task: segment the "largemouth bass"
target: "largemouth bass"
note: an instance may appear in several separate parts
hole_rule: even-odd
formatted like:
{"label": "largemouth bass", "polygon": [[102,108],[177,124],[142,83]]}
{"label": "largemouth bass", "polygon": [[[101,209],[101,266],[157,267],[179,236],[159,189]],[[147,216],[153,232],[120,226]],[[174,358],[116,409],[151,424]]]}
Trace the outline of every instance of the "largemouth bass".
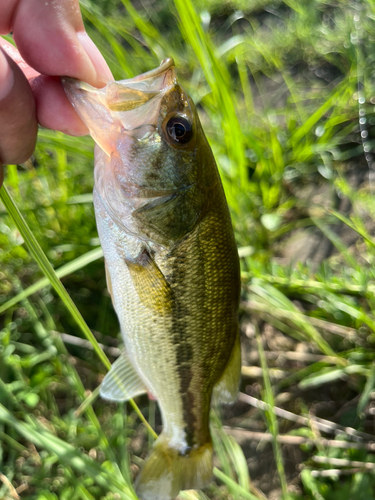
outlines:
{"label": "largemouth bass", "polygon": [[240,347],[237,315],[239,299],[239,261],[227,204],[214,158],[201,126],[194,103],[177,82],[173,60],[167,59],[156,69],[132,79],[108,83],[102,90],[65,77],[63,82],[67,95],[96,142],[94,203],[98,230],[105,257],[108,287],[120,324],[126,352],[115,362],[103,382],[100,392],[105,399],[124,401],[147,391],[156,397],[161,411],[163,428],[136,480],[136,491],[143,500],[168,500],[174,498],[180,490],[204,488],[209,483],[212,473],[212,443],[209,427],[209,415],[212,399],[227,403],[234,401],[237,395],[240,375]]}

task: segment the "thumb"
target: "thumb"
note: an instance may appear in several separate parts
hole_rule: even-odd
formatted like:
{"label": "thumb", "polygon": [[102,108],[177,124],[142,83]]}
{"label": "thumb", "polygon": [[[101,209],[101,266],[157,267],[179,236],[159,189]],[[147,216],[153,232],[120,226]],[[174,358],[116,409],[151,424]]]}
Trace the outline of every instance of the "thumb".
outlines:
{"label": "thumb", "polygon": [[37,126],[35,110],[35,102],[33,94],[27,79],[21,70],[13,60],[0,48],[0,162],[4,164],[16,164],[27,160],[31,155],[35,147],[37,132]]}

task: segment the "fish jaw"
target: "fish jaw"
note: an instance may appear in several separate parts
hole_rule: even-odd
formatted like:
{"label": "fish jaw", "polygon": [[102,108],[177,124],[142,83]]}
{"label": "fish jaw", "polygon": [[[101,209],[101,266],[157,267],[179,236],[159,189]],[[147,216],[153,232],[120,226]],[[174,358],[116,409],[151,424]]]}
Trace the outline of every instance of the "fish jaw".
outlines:
{"label": "fish jaw", "polygon": [[[197,145],[204,138],[193,102],[177,82],[173,60],[168,58],[158,68],[129,80],[110,82],[100,90],[76,80],[63,77],[63,84],[68,97],[89,130],[97,145],[96,154],[95,182],[97,190],[113,220],[127,232],[165,248],[182,237],[193,228],[202,211],[201,190],[195,188],[199,182],[199,174],[196,161]],[[176,116],[189,121],[192,127],[193,138],[186,148],[171,143],[167,128],[170,118]],[[169,221],[167,230],[163,228],[165,219]],[[182,211],[185,215],[183,222],[180,216]]]}
{"label": "fish jaw", "polygon": [[84,82],[68,77],[61,77],[63,87],[70,101],[78,114],[89,129],[91,135],[97,144],[110,156],[118,149],[119,136],[133,137],[142,141],[154,132],[158,121],[160,102],[164,95],[177,84],[173,59],[169,58],[162,62],[158,68],[131,79],[108,82],[104,88],[96,88]]}

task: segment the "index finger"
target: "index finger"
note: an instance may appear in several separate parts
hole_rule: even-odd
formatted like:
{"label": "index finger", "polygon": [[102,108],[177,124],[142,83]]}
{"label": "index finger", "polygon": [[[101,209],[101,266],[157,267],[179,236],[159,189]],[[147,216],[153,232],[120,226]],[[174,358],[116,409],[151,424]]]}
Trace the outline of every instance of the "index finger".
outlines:
{"label": "index finger", "polygon": [[5,0],[4,13],[0,21],[0,33],[7,33],[13,30],[13,37],[22,56],[27,63],[40,73],[52,76],[70,76],[87,82],[96,87],[100,87],[113,77],[103,57],[85,31],[79,6],[78,0],[51,0],[47,1],[35,0]]}

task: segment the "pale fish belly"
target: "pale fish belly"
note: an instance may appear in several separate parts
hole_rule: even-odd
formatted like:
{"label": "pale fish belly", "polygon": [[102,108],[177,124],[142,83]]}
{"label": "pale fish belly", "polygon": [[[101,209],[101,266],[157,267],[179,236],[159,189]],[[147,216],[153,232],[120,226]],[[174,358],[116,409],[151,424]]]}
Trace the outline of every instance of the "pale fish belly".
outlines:
{"label": "pale fish belly", "polygon": [[170,315],[160,315],[145,307],[138,295],[125,260],[126,258],[134,259],[139,255],[142,245],[140,241],[124,232],[111,220],[102,203],[98,194],[94,189],[94,201],[98,230],[103,249],[107,267],[111,280],[114,307],[118,316],[126,351],[131,361],[150,392],[158,401],[163,419],[163,432],[170,437],[170,446],[184,452],[187,447],[184,429],[186,424],[183,419],[183,410],[178,377],[175,347],[171,339],[172,319]]}

